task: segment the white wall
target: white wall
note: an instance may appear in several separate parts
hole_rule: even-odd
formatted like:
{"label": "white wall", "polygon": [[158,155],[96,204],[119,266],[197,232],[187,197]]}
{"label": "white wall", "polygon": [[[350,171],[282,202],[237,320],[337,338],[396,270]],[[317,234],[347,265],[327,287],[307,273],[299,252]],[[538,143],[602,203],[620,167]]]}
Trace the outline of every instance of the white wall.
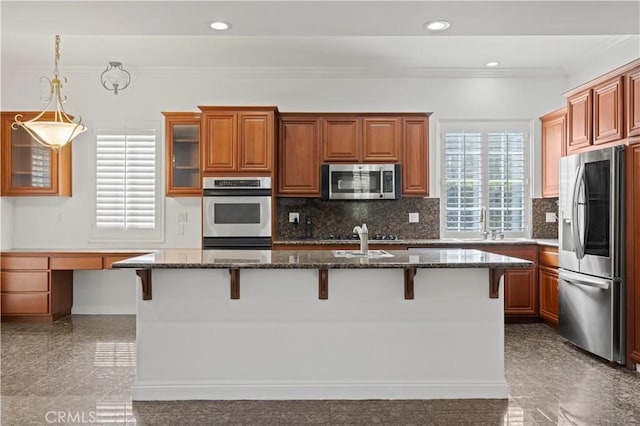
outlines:
{"label": "white wall", "polygon": [[[467,78],[413,78],[301,77],[295,75],[271,77],[245,75],[237,78],[208,69],[132,70],[134,78],[130,87],[116,96],[100,87],[98,76],[102,70],[66,70],[69,83],[62,89],[69,100],[65,108],[72,114],[81,115],[85,124],[92,130],[94,123],[111,122],[122,125],[142,120],[156,120],[162,124],[161,111],[197,111],[197,105],[277,105],[281,111],[433,111],[431,119],[431,195],[438,196],[436,133],[438,119],[529,119],[534,123],[536,151],[534,167],[539,168],[539,116],[563,105],[562,91],[567,87],[565,79]],[[93,199],[93,131],[89,130],[73,142],[73,194],[71,198],[49,197],[21,197],[10,200],[15,204],[14,227],[12,246],[18,248],[71,248],[102,247],[125,248],[123,244],[90,243]],[[155,245],[134,243],[126,246],[139,248],[158,247],[200,247],[200,200],[196,198],[166,198],[166,233],[164,243]],[[39,94],[36,82],[41,74],[47,75],[47,70],[24,69],[2,73],[12,84],[3,84],[2,104],[5,109],[37,109]],[[176,216],[177,212],[187,212],[188,220],[184,236],[176,234]],[[537,176],[533,194],[539,194],[539,176]]]}

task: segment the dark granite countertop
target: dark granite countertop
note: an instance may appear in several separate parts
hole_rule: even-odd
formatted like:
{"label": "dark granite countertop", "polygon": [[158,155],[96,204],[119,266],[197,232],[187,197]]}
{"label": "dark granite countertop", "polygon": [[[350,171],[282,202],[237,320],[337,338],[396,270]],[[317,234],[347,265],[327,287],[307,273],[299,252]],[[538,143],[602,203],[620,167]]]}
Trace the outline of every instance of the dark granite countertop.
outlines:
{"label": "dark granite countertop", "polygon": [[[454,248],[472,245],[527,245],[536,244],[558,247],[558,240],[546,239],[512,238],[506,238],[502,240],[482,239],[460,239],[452,238],[450,239],[409,239],[387,240],[369,240],[368,245],[402,246],[441,247]],[[359,240],[339,240],[317,239],[298,239],[294,240],[281,240],[273,241],[273,246],[284,245],[316,245],[321,246],[326,245],[330,246],[343,245],[359,245]]]}
{"label": "dark granite countertop", "polygon": [[389,257],[364,257],[334,256],[335,251],[327,250],[202,250],[193,249],[162,250],[114,263],[112,268],[165,269],[241,268],[246,269],[318,269],[323,268],[334,269],[385,268],[530,268],[535,266],[532,262],[511,257],[494,254],[478,250],[439,248],[428,248],[415,251],[397,250],[388,251]]}

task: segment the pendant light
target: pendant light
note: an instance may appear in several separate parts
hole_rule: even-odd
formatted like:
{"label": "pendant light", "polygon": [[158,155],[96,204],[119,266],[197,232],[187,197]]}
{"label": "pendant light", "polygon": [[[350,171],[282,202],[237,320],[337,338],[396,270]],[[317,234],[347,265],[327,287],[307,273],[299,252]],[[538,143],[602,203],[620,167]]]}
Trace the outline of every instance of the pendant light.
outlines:
{"label": "pendant light", "polygon": [[[58,64],[60,57],[59,50],[60,36],[56,34],[55,43],[55,63],[53,80],[43,76],[40,79],[48,81],[50,88],[49,96],[42,102],[46,102],[44,110],[31,120],[25,121],[21,121],[22,114],[18,114],[14,117],[15,121],[12,125],[12,129],[17,129],[17,126],[24,128],[26,132],[38,142],[45,146],[52,148],[56,151],[82,133],[88,129],[82,123],[81,118],[75,123],[65,111],[62,105],[67,99],[62,96],[60,91],[62,84],[68,82],[65,77],[59,79]],[[47,120],[44,116],[48,112],[52,106],[53,120]],[[55,106],[51,104],[55,102]]]}

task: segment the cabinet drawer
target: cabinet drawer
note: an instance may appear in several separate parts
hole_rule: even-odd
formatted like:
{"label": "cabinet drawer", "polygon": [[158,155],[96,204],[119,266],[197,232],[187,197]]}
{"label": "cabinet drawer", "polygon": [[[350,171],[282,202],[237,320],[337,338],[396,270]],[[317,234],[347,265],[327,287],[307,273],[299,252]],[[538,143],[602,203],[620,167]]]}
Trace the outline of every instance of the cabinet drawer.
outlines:
{"label": "cabinet drawer", "polygon": [[0,273],[0,286],[2,292],[44,292],[48,291],[48,272],[44,271],[32,272],[8,272],[4,271]]}
{"label": "cabinet drawer", "polygon": [[141,253],[135,254],[133,253],[131,254],[116,255],[110,256],[105,256],[103,259],[103,269],[112,269],[112,264],[115,262],[122,260],[129,259],[129,258],[141,255]]}
{"label": "cabinet drawer", "polygon": [[102,269],[102,256],[89,256],[85,257],[51,257],[51,270],[98,270]]}
{"label": "cabinet drawer", "polygon": [[3,256],[0,259],[0,269],[5,270],[44,270],[48,269],[48,257],[11,257]]}
{"label": "cabinet drawer", "polygon": [[49,311],[49,293],[4,293],[0,295],[1,300],[0,310],[2,314],[47,314]]}
{"label": "cabinet drawer", "polygon": [[553,247],[541,247],[539,253],[539,261],[540,265],[549,266],[549,267],[558,268],[559,264],[558,257],[558,250]]}

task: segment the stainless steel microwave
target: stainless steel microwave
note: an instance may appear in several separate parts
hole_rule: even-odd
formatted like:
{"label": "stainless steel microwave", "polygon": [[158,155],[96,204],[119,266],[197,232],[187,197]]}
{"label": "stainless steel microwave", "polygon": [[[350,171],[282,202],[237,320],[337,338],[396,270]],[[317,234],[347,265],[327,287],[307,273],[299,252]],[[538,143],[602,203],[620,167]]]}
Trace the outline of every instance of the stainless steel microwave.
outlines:
{"label": "stainless steel microwave", "polygon": [[347,200],[368,200],[399,199],[401,192],[401,176],[399,164],[329,164],[322,166],[322,197],[326,199]]}

